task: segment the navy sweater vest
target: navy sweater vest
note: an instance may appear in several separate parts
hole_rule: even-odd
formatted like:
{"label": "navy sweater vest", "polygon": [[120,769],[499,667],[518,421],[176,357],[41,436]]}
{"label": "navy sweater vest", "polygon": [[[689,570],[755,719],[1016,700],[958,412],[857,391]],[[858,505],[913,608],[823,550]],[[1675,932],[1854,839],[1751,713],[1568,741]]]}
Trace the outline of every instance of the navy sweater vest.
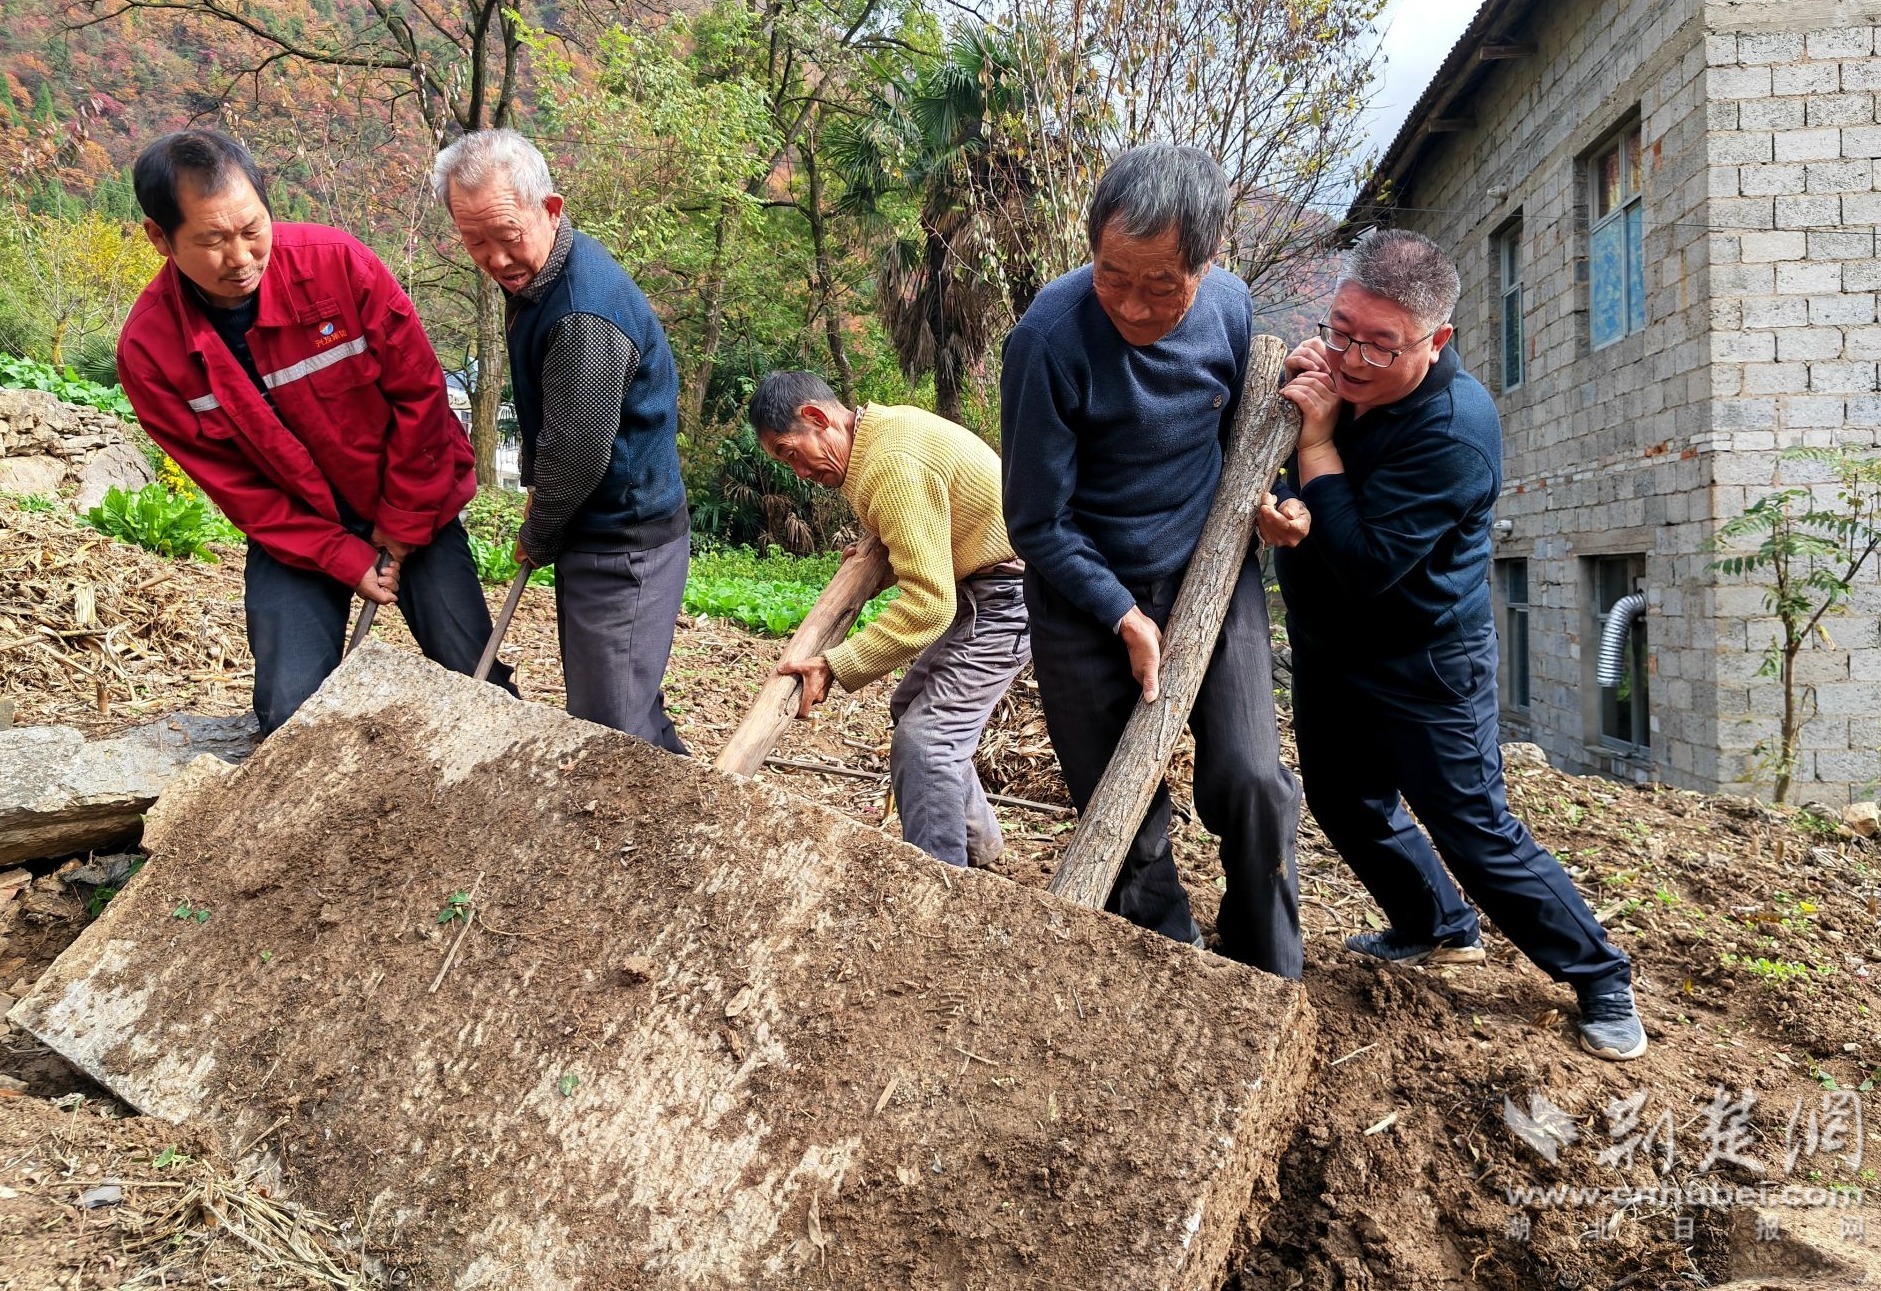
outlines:
{"label": "navy sweater vest", "polygon": [[570,550],[606,550],[652,546],[670,539],[674,522],[684,531],[685,494],[677,448],[678,371],[662,327],[639,287],[595,239],[577,231],[562,273],[542,299],[519,308],[507,329],[512,388],[519,429],[531,454],[542,425],[541,373],[558,323],[570,314],[587,313],[612,321],[633,343],[641,355],[638,370],[626,389],[620,412],[620,425],[605,476],[568,527]]}

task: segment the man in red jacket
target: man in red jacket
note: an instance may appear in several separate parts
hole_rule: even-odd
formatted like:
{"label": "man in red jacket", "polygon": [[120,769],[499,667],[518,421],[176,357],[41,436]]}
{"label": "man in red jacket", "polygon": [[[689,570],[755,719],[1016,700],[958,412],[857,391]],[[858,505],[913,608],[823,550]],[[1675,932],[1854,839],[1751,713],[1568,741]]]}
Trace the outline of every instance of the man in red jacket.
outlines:
{"label": "man in red jacket", "polygon": [[[284,722],[340,661],[351,597],[398,605],[425,655],[457,672],[472,672],[492,627],[459,513],[475,492],[472,448],[448,404],[442,371],[409,299],[379,260],[352,236],[320,225],[272,224],[262,176],[245,148],[215,131],[184,131],[154,141],[135,161],[133,180],[148,237],[168,263],[135,303],[118,343],[118,374],[143,427],[249,538],[245,578],[248,636],[256,660],[255,707],[264,736]],[[508,670],[499,664],[492,680],[508,687]]]}

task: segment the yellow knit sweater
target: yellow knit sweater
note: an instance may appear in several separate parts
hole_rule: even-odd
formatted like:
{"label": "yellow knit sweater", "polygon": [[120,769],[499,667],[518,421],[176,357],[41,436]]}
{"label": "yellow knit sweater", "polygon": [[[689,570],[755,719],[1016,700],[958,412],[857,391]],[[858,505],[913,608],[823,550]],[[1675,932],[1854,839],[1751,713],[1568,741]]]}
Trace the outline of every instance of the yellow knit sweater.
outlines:
{"label": "yellow knit sweater", "polygon": [[858,417],[842,493],[864,525],[879,536],[886,547],[901,593],[870,626],[825,656],[836,679],[847,691],[855,690],[909,662],[947,630],[956,614],[956,583],[976,571],[1014,558],[1002,515],[1000,465],[996,452],[967,429],[917,407],[868,405]]}

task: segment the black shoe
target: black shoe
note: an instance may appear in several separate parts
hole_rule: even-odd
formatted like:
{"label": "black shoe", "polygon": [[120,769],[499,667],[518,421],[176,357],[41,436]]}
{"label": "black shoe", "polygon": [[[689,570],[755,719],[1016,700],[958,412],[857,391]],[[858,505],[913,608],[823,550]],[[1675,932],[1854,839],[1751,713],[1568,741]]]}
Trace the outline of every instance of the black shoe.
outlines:
{"label": "black shoe", "polygon": [[1466,943],[1423,943],[1401,938],[1393,930],[1356,934],[1347,938],[1345,944],[1348,949],[1368,957],[1409,966],[1428,964],[1433,966],[1481,963],[1487,957],[1479,937],[1473,937]]}

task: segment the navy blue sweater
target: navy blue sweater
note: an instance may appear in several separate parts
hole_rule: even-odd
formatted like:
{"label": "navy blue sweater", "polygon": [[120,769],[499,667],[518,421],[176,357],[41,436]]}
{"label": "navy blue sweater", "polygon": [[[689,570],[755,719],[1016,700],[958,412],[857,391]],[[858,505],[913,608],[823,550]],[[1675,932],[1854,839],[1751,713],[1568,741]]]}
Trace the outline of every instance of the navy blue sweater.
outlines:
{"label": "navy blue sweater", "polygon": [[[1296,548],[1276,551],[1277,572],[1288,609],[1289,633],[1335,655],[1393,656],[1423,648],[1452,628],[1483,625],[1491,621],[1488,575],[1493,511],[1502,483],[1500,423],[1492,398],[1447,346],[1417,389],[1400,401],[1355,418],[1348,407],[1334,433],[1334,444],[1345,466],[1344,474],[1318,476],[1297,493],[1311,512],[1310,535]],[[1288,476],[1296,477],[1297,463],[1288,462]]]}
{"label": "navy blue sweater", "polygon": [[1112,627],[1137,603],[1131,590],[1183,570],[1194,551],[1220,475],[1223,443],[1242,385],[1252,329],[1252,304],[1244,283],[1219,268],[1205,277],[1190,309],[1169,335],[1151,346],[1131,346],[1118,332],[1095,297],[1089,265],[1057,279],[1042,290],[1005,343],[1001,395],[1004,514],[1015,551],[1065,598]]}

